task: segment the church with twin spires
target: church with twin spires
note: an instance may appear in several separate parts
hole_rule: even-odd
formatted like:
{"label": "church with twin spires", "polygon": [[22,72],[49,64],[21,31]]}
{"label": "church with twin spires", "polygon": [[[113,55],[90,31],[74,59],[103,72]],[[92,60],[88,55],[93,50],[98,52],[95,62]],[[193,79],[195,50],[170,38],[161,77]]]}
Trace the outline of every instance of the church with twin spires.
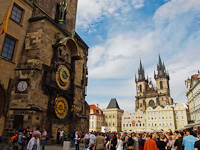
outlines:
{"label": "church with twin spires", "polygon": [[135,111],[140,110],[144,112],[146,112],[146,110],[149,106],[153,107],[160,106],[162,107],[168,105],[173,104],[173,100],[170,96],[169,77],[169,73],[166,71],[164,62],[162,62],[160,55],[159,57],[159,61],[157,65],[157,74],[154,70],[154,78],[156,82],[156,86],[154,86],[151,80],[145,78],[145,73],[143,65],[142,67],[142,63],[140,60],[140,66],[138,70],[138,76],[137,78],[135,74],[136,89],[137,93],[135,103]]}

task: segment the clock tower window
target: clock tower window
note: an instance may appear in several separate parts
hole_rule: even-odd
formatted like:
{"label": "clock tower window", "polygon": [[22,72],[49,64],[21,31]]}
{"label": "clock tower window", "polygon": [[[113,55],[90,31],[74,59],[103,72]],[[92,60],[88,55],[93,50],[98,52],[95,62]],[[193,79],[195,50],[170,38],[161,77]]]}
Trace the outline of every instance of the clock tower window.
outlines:
{"label": "clock tower window", "polygon": [[142,85],[140,85],[139,88],[140,88],[140,92],[142,92]]}

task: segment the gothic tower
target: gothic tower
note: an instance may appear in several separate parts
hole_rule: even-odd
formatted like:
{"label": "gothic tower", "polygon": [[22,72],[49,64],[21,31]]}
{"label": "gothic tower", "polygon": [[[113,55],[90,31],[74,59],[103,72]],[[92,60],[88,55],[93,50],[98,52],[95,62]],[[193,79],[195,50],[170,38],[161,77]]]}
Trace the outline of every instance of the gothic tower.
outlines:
{"label": "gothic tower", "polygon": [[145,100],[145,94],[147,90],[148,81],[145,79],[145,75],[144,66],[143,68],[142,64],[140,59],[140,66],[138,70],[138,79],[135,74],[136,89],[137,93],[135,104],[135,110],[137,111],[139,109],[143,111],[145,111],[146,107]]}
{"label": "gothic tower", "polygon": [[159,54],[159,61],[157,65],[157,75],[154,70],[154,78],[156,81],[157,92],[159,96],[159,100],[160,104],[166,106],[164,105],[171,104],[173,103],[173,101],[170,96],[169,80],[170,78],[169,79],[169,74],[167,72],[165,68],[165,66],[164,61],[163,63]]}

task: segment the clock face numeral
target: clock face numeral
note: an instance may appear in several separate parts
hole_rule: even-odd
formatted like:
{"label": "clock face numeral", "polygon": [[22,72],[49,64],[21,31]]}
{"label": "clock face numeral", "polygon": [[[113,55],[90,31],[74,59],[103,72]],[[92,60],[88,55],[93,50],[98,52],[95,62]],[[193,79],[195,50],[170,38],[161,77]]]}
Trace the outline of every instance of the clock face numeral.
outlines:
{"label": "clock face numeral", "polygon": [[68,113],[68,104],[67,100],[63,97],[58,97],[57,99],[56,97],[55,104],[55,108],[54,106],[56,116],[60,119],[64,119],[67,115]]}
{"label": "clock face numeral", "polygon": [[68,68],[64,65],[60,65],[57,70],[56,75],[56,82],[59,87],[60,88],[64,90],[65,90],[69,87],[70,81],[70,73]]}
{"label": "clock face numeral", "polygon": [[17,86],[18,91],[22,92],[26,91],[26,90],[28,86],[27,82],[25,81],[20,81]]}

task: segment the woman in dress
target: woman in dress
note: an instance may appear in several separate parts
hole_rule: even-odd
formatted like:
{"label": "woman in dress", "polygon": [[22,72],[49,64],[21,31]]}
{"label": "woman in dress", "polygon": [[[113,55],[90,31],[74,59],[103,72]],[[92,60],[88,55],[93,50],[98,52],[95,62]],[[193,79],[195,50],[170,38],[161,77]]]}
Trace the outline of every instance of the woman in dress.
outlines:
{"label": "woman in dress", "polygon": [[37,134],[35,135],[33,135],[35,136],[31,138],[27,146],[27,150],[40,150],[40,142],[39,135]]}

